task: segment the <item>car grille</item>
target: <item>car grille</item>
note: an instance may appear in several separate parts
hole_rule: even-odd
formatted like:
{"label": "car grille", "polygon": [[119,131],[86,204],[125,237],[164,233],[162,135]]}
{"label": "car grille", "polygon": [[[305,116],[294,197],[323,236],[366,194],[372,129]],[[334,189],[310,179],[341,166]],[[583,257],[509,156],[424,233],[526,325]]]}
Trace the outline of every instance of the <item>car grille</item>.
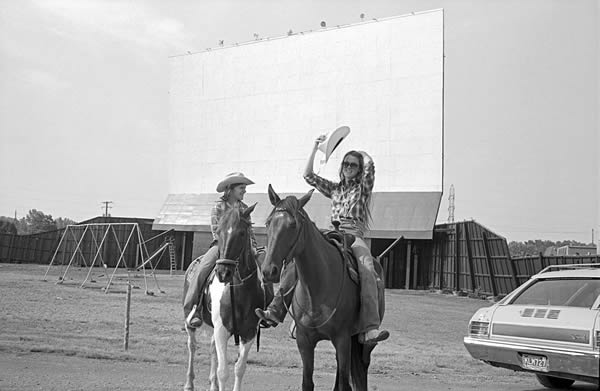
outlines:
{"label": "car grille", "polygon": [[545,309],[539,309],[535,312],[534,317],[535,318],[544,318],[546,316],[547,310]]}

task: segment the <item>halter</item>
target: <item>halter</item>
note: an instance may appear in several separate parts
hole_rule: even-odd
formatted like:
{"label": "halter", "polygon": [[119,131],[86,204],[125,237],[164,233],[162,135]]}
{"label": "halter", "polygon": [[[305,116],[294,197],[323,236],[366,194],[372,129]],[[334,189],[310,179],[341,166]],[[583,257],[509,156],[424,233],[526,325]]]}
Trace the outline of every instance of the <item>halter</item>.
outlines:
{"label": "halter", "polygon": [[233,287],[234,286],[242,286],[245,282],[256,274],[259,266],[257,262],[255,257],[254,262],[256,267],[251,273],[244,277],[242,277],[238,267],[240,262],[241,252],[235,260],[225,258],[221,258],[216,261],[216,265],[229,266],[234,266],[234,277],[236,274],[240,282],[236,284],[233,283],[233,278],[229,284]]}
{"label": "halter", "polygon": [[[233,284],[233,277],[230,286],[239,286],[243,285],[245,281],[252,277],[253,275],[257,273],[258,265],[256,262],[256,259],[254,259],[254,263],[257,267],[248,275],[242,278],[239,268],[240,259],[244,251],[248,252],[248,245],[246,248],[242,248],[239,253],[235,259],[221,258],[216,261],[216,265],[219,265],[228,267],[230,266],[234,267],[234,277],[236,274],[240,281],[241,282],[237,284]],[[243,218],[240,218],[240,222],[244,223],[250,226],[250,222]],[[249,233],[250,229],[246,228],[248,235]]]}
{"label": "halter", "polygon": [[[317,329],[326,325],[333,317],[337,311],[338,306],[340,302],[345,283],[346,275],[346,268],[343,262],[343,255],[342,257],[342,283],[338,293],[334,308],[330,315],[327,318],[327,319],[317,326],[308,326],[301,323],[290,308],[286,303],[284,299],[283,302],[284,305],[289,314],[295,322],[303,327],[311,329]],[[294,243],[287,256],[284,258],[283,265],[280,275],[280,281],[286,268],[293,256],[304,232],[304,225],[305,221],[302,221],[298,230],[298,234]],[[299,219],[292,214],[288,209],[279,207],[274,210],[284,212],[285,212],[294,218],[297,224],[299,224]],[[283,297],[296,289],[299,279],[297,279],[292,288],[290,288],[288,292],[282,292],[280,287],[280,292]],[[309,311],[304,310],[296,300],[295,302],[296,306],[301,309],[303,313],[308,313]],[[305,218],[299,211],[297,211],[296,215]]]}

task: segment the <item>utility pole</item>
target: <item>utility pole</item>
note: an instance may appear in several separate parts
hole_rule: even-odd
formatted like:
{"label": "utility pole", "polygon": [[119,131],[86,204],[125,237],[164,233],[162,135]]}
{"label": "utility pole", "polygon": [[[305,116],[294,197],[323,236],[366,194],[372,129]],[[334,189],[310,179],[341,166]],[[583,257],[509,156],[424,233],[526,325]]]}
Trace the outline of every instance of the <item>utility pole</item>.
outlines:
{"label": "utility pole", "polygon": [[110,215],[108,212],[109,209],[113,207],[112,206],[113,201],[103,201],[102,204],[104,204],[103,208],[105,211],[103,217],[110,217]]}
{"label": "utility pole", "polygon": [[448,209],[449,213],[448,219],[448,223],[454,223],[454,219],[455,201],[455,190],[453,184],[452,184],[450,188],[449,195],[449,205]]}

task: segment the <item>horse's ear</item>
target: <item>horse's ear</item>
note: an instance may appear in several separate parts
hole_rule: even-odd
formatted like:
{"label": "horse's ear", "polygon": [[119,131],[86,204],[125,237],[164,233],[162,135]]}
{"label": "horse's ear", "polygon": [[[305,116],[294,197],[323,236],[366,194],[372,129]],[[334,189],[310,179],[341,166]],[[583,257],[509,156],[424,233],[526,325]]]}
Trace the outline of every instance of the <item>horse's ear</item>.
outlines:
{"label": "horse's ear", "polygon": [[305,205],[310,199],[314,191],[314,189],[312,189],[299,199],[300,206],[302,209]]}
{"label": "horse's ear", "polygon": [[245,210],[244,211],[242,214],[243,217],[248,218],[249,218],[251,213],[253,212],[257,204],[257,202],[256,202]]}
{"label": "horse's ear", "polygon": [[276,206],[281,200],[280,198],[274,190],[270,183],[268,189],[269,198],[272,204],[272,205]]}

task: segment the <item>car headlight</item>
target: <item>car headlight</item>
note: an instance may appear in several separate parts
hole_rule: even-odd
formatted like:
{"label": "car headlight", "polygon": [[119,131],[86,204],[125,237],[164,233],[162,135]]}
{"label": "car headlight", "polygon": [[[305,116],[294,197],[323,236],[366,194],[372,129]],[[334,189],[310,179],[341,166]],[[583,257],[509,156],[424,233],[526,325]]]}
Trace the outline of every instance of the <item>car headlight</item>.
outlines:
{"label": "car headlight", "polygon": [[475,337],[485,337],[489,336],[489,322],[477,321],[471,321],[469,325],[469,335]]}
{"label": "car headlight", "polygon": [[594,345],[596,349],[600,350],[600,330],[596,330],[595,333],[595,343]]}

